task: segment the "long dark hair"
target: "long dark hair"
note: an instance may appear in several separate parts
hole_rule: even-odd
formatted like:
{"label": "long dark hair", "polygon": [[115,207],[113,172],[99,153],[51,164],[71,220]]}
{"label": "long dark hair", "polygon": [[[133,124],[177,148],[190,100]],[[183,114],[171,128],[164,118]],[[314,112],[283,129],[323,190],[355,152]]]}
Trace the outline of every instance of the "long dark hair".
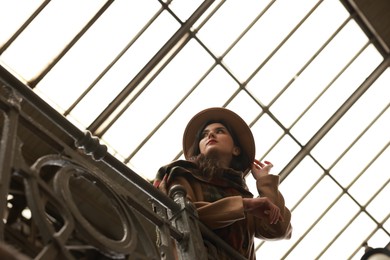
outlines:
{"label": "long dark hair", "polygon": [[190,156],[190,160],[197,162],[199,158],[201,158],[200,154],[199,143],[202,138],[202,134],[205,128],[209,125],[215,123],[219,123],[225,126],[225,127],[232,137],[234,144],[240,148],[241,152],[238,156],[233,156],[230,166],[232,169],[245,172],[244,171],[248,169],[251,163],[248,155],[245,153],[240,144],[236,134],[233,130],[230,125],[229,125],[225,122],[221,120],[210,120],[203,124],[202,126],[198,131],[196,135],[193,143],[189,151]]}

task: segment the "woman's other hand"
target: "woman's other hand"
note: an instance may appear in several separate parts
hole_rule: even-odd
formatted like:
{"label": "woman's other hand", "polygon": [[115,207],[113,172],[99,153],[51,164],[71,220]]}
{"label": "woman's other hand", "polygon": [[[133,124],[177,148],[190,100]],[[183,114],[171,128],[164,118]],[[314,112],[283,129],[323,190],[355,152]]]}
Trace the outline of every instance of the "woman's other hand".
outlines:
{"label": "woman's other hand", "polygon": [[283,222],[284,220],[279,208],[266,197],[258,197],[256,198],[243,198],[243,200],[244,210],[248,213],[254,215],[254,216],[259,218],[268,219],[271,225],[272,224],[276,224],[280,221]]}

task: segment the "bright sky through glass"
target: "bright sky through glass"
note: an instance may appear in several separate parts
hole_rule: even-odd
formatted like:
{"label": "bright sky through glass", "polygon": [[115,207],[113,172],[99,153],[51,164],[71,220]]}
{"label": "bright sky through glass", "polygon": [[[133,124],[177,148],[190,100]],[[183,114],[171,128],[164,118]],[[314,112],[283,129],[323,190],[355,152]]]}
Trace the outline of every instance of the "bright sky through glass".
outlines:
{"label": "bright sky through glass", "polygon": [[[117,0],[110,3],[103,1],[51,1],[21,34],[1,53],[0,62],[11,68],[22,79],[28,82],[38,78],[63,50],[69,49],[36,84],[34,91],[82,130],[87,129],[127,86],[132,89],[121,104],[95,129],[103,142],[109,146],[110,152],[146,179],[152,179],[159,167],[175,159],[181,158],[182,133],[190,117],[202,109],[213,106],[225,106],[237,112],[250,125],[255,137],[257,158],[274,163],[273,173],[278,174],[289,165],[306,144],[318,140],[311,151],[307,151],[288,176],[282,176],[281,190],[285,197],[287,206],[293,210],[293,236],[291,240],[275,242],[256,241],[258,259],[359,259],[363,254],[361,244],[367,240],[372,247],[384,247],[390,240],[389,207],[383,204],[390,196],[388,163],[390,159],[389,69],[365,92],[338,121],[335,114],[384,59],[338,0],[313,1],[301,0],[295,1],[287,0],[269,1],[245,0],[215,1],[191,27],[194,37],[188,41],[188,31],[179,37],[175,45],[147,73],[144,79],[135,84],[137,76],[190,17],[203,1],[174,0],[166,11],[157,0],[130,1]],[[14,0],[1,3],[0,48],[43,2]],[[334,125],[323,137],[319,130],[331,119]],[[255,193],[255,183],[249,177],[247,185]],[[107,9],[97,18],[97,13],[102,7]],[[88,24],[95,16],[96,22]],[[72,43],[76,35],[81,37]]]}

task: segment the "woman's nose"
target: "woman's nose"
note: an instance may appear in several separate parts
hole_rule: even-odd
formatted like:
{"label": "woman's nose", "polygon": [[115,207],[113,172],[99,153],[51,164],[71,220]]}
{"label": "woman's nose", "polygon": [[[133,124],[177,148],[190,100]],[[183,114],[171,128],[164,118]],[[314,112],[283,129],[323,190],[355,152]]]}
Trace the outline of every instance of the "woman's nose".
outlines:
{"label": "woman's nose", "polygon": [[209,131],[208,135],[208,139],[213,138],[211,137],[215,137],[215,133],[213,131]]}

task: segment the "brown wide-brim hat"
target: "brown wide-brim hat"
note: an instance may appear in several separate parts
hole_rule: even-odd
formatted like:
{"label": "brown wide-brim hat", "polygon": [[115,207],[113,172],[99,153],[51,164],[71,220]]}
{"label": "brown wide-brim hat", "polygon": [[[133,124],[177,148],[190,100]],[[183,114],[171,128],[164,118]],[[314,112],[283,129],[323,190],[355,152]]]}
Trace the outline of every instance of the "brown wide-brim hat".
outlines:
{"label": "brown wide-brim hat", "polygon": [[[254,140],[253,135],[249,127],[243,119],[238,115],[232,111],[228,109],[221,107],[212,107],[199,112],[190,120],[185,129],[183,136],[183,150],[184,156],[187,160],[191,157],[190,150],[195,140],[197,134],[201,127],[203,127],[206,122],[213,121],[222,121],[229,125],[232,129],[237,138],[240,145],[241,150],[247,154],[251,163],[255,158],[255,144]],[[250,168],[250,165],[247,166]]]}

